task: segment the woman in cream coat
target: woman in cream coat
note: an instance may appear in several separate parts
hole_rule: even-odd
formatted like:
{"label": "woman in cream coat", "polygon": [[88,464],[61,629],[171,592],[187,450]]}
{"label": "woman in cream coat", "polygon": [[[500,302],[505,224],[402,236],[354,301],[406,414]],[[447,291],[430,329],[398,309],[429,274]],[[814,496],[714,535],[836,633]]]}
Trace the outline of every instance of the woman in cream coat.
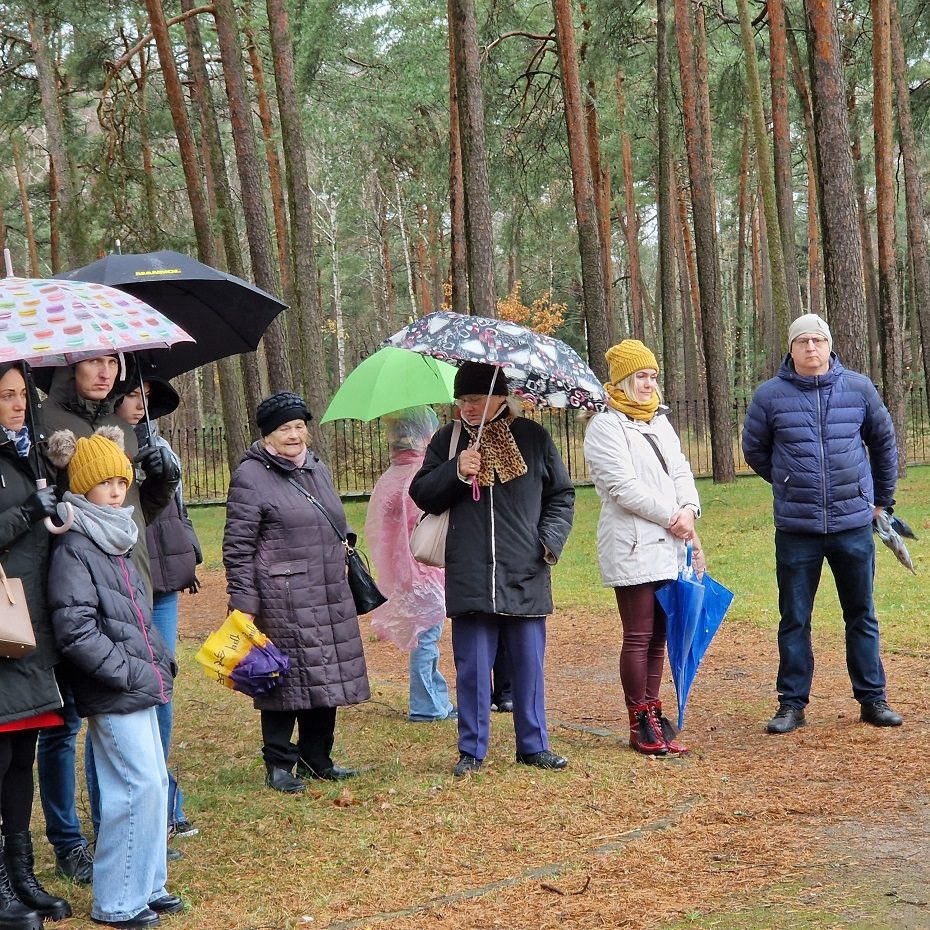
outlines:
{"label": "woman in cream coat", "polygon": [[630,746],[638,752],[657,755],[687,751],[675,741],[676,730],[663,715],[658,693],[665,659],[666,616],[654,597],[657,589],[677,578],[687,539],[693,540],[696,570],[703,571],[702,551],[693,526],[700,513],[699,499],[692,473],[664,407],[660,406],[657,382],[658,364],[654,354],[639,340],[626,340],[606,352],[611,380],[606,386],[609,409],[590,418],[583,447],[590,474],[602,504],[598,530],[598,558],[604,586],[614,587],[624,633],[619,666],[631,728]]}

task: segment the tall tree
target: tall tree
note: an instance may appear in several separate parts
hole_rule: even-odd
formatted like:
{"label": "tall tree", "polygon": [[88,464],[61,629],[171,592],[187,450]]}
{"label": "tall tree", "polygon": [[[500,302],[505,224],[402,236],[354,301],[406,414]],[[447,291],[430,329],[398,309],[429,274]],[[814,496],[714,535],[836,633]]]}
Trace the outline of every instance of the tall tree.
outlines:
{"label": "tall tree", "polygon": [[918,146],[915,136],[904,46],[901,30],[900,13],[897,3],[891,3],[891,40],[901,154],[904,166],[907,237],[913,271],[913,303],[920,329],[925,387],[930,397],[930,258],[923,215],[923,188],[918,161]]}
{"label": "tall tree", "polygon": [[[326,374],[323,335],[325,323],[317,286],[317,264],[314,225],[314,214],[307,168],[307,154],[301,117],[289,18],[285,0],[266,0],[272,51],[274,61],[278,104],[292,227],[291,244],[297,294],[299,301],[303,352],[301,357],[308,399],[314,410],[324,411],[328,397],[328,380]],[[329,445],[315,419],[310,426],[313,444],[325,455]]]}
{"label": "tall tree", "polygon": [[767,0],[770,42],[770,71],[772,122],[772,141],[775,187],[787,293],[789,318],[794,319],[802,313],[797,265],[793,178],[791,154],[791,136],[787,68],[787,30],[783,0]]}
{"label": "tall tree", "polygon": [[616,74],[616,83],[621,140],[624,194],[625,229],[630,275],[630,302],[633,338],[642,340],[646,337],[643,319],[643,300],[640,285],[640,265],[638,227],[634,191],[632,163],[632,149],[629,131],[626,126],[624,76],[622,72]]}
{"label": "tall tree", "polygon": [[712,469],[715,482],[730,482],[736,478],[732,444],[731,395],[727,371],[726,344],[719,276],[712,175],[711,168],[698,111],[698,96],[705,92],[699,85],[692,38],[694,27],[688,0],[674,0],[675,20],[685,134],[687,150],[703,327],[703,341],[707,371],[707,393],[712,452]]}
{"label": "tall tree", "polygon": [[450,215],[450,256],[449,281],[451,288],[451,306],[453,311],[462,314],[467,314],[469,305],[468,288],[468,272],[465,227],[464,188],[460,126],[455,49],[451,28],[452,14],[452,0],[448,0],[447,9],[450,24],[449,45],[449,193]]}
{"label": "tall tree", "polygon": [[568,141],[581,267],[582,292],[587,331],[588,361],[593,371],[605,382],[608,377],[608,366],[604,356],[609,347],[609,332],[605,312],[604,285],[596,204],[585,128],[574,31],[569,0],[553,0],[556,38],[558,49],[564,113]]}
{"label": "tall tree", "polygon": [[[236,154],[236,162],[253,276],[258,286],[273,294],[278,292],[278,283],[265,204],[263,176],[260,166],[240,43],[238,19],[233,0],[214,0],[214,16],[229,106],[231,128]],[[286,339],[286,324],[282,313],[270,325],[263,339],[267,356],[269,382],[272,390],[292,390],[294,385]]]}
{"label": "tall tree", "polygon": [[490,184],[485,133],[484,95],[482,91],[475,0],[448,0],[450,40],[453,44],[458,98],[459,134],[462,156],[464,199],[464,218],[469,286],[469,305],[473,314],[490,317],[496,316],[496,292],[492,218],[490,204]]}
{"label": "tall tree", "polygon": [[764,111],[758,65],[747,0],[737,0],[743,48],[746,64],[748,97],[750,101],[757,172],[764,208],[775,326],[773,337],[779,345],[784,345],[787,338],[789,309],[788,289],[780,228],[778,206],[770,158],[767,128]]}
{"label": "tall tree", "polygon": [[825,299],[836,350],[847,367],[861,371],[868,370],[866,314],[863,292],[863,279],[853,178],[853,169],[840,41],[834,0],[805,0],[805,6],[818,172],[820,212],[825,284]]}
{"label": "tall tree", "polygon": [[899,458],[899,475],[906,474],[907,453],[905,423],[903,344],[901,328],[897,265],[895,221],[895,164],[892,99],[890,6],[893,0],[870,0],[873,28],[872,56],[873,72],[873,115],[874,123],[878,253],[879,265],[879,299],[882,327],[882,370],[885,401],[896,430]]}

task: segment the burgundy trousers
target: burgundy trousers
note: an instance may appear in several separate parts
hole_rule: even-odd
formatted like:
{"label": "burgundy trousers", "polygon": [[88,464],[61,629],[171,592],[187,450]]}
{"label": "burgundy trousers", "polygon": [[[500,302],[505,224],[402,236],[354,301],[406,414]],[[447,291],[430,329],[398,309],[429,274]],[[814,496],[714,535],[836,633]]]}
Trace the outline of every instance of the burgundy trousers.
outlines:
{"label": "burgundy trousers", "polygon": [[666,630],[666,617],[655,598],[655,592],[665,582],[656,582],[614,588],[622,623],[623,637],[620,659],[620,676],[627,706],[631,707],[658,699],[665,658]]}

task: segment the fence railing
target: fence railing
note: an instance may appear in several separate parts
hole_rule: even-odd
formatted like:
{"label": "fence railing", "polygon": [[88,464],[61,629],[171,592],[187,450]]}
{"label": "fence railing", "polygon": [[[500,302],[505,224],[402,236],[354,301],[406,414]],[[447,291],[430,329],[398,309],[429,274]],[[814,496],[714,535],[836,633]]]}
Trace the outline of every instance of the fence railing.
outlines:
{"label": "fence railing", "polygon": [[[342,420],[329,424],[331,449],[328,463],[340,494],[364,495],[370,492],[378,478],[388,466],[389,459],[384,427],[379,420],[368,422]],[[225,500],[229,478],[223,428],[210,428],[166,431],[165,436],[181,459],[186,500],[192,504]],[[712,457],[706,406],[702,401],[683,401],[672,406],[670,417],[680,437],[683,450],[696,476],[709,477],[712,473]],[[545,409],[526,414],[542,424],[551,434],[573,481],[583,483],[589,480],[583,452],[584,425],[576,412]],[[930,464],[930,414],[924,390],[915,389],[908,391],[906,418],[907,455],[909,464]],[[740,400],[733,404],[731,416],[733,452],[738,475],[752,473],[742,456],[740,436],[748,402]],[[442,422],[450,413],[439,411]]]}

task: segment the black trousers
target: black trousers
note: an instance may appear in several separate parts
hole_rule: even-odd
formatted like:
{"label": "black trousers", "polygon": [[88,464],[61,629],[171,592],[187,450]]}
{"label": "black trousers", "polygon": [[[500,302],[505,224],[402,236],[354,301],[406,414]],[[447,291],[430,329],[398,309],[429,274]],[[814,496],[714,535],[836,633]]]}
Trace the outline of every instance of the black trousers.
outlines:
{"label": "black trousers", "polygon": [[38,728],[0,733],[0,820],[3,836],[28,831],[30,823],[34,791],[33,771],[37,741],[39,733]]}
{"label": "black trousers", "polygon": [[[291,770],[298,761],[314,772],[320,773],[333,766],[332,753],[336,715],[336,707],[291,711],[260,711],[263,741],[263,756],[266,764]],[[291,741],[296,722],[298,737],[296,745]]]}

